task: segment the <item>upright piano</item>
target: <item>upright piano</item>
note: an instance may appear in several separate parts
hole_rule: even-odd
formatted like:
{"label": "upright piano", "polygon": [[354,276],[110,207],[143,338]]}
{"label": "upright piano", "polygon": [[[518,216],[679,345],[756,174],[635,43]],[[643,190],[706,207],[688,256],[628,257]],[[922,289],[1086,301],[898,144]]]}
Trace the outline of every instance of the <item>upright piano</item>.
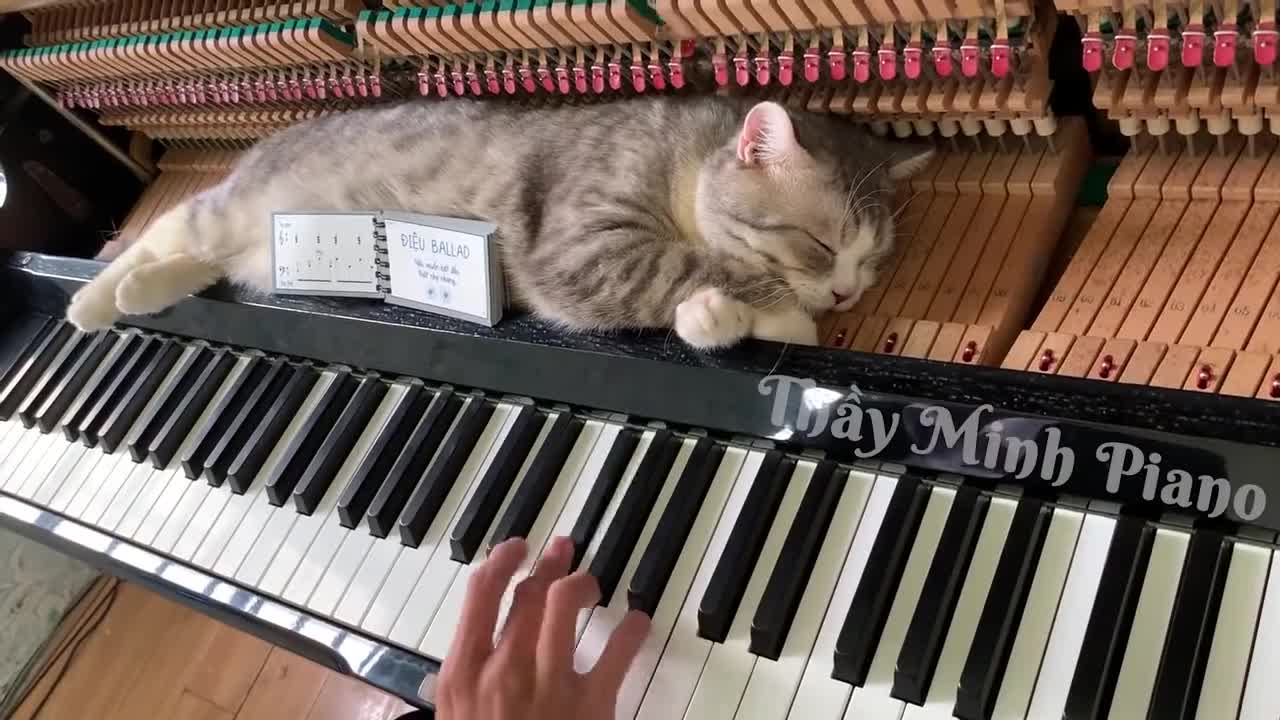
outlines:
{"label": "upright piano", "polygon": [[[1280,719],[1280,221],[1275,2],[1224,0],[487,0],[477,3],[339,0],[27,2],[22,40],[0,53],[0,66],[106,149],[122,131],[133,141],[105,159],[148,181],[117,231],[126,242],[168,207],[224,178],[237,153],[263,135],[308,117],[419,95],[427,102],[593,103],[648,92],[748,94],[869,124],[877,133],[928,140],[941,150],[931,166],[900,189],[899,251],[853,310],[823,319],[819,348],[751,341],[718,353],[696,353],[664,333],[566,334],[514,310],[493,329],[374,302],[256,295],[221,285],[155,315],[125,317],[115,328],[86,336],[63,321],[68,297],[103,268],[96,247],[60,255],[10,251],[0,264],[0,523],[430,709],[469,577],[497,541],[523,536],[537,552],[558,534],[574,539],[577,564],[599,578],[603,598],[579,619],[576,664],[590,668],[614,624],[631,608],[651,614],[654,628],[618,700],[618,720]],[[4,169],[17,188],[26,167]]]}

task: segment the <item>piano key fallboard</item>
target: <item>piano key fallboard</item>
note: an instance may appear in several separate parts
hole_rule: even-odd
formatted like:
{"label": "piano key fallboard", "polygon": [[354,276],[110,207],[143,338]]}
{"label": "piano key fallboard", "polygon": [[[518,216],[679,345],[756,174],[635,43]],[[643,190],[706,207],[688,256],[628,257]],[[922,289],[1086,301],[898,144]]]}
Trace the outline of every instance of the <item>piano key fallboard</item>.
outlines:
{"label": "piano key fallboard", "polygon": [[[139,325],[85,335],[49,314],[97,265],[21,255],[4,278],[27,299],[14,304],[0,348],[0,522],[186,598],[421,704],[430,704],[436,663],[446,657],[470,574],[498,541],[523,536],[533,549],[521,577],[554,535],[573,538],[576,564],[601,580],[602,600],[579,618],[576,664],[589,668],[625,611],[641,608],[654,626],[618,702],[617,718],[1275,718],[1280,706],[1271,676],[1280,639],[1280,569],[1273,514],[1251,523],[1208,521],[1169,503],[1095,493],[1074,479],[1061,488],[969,471],[957,457],[939,473],[893,452],[859,462],[846,446],[786,443],[788,432],[740,432],[772,412],[768,397],[732,397],[771,373],[810,374],[827,387],[857,373],[813,373],[821,350],[745,348],[708,367],[687,366],[705,385],[697,400],[645,418],[628,392],[603,393],[589,406],[555,390],[562,380],[593,388],[619,384],[604,368],[638,369],[651,360],[610,347],[557,348],[485,328],[470,336],[448,322],[388,325],[413,314],[376,305],[329,312],[310,299],[194,298]],[[1189,449],[1274,493],[1274,454],[1255,453],[1252,475],[1219,427],[1195,442],[1184,435],[1160,435]],[[442,343],[488,342],[491,352],[469,359],[431,352],[408,362],[391,335],[346,343],[351,323],[391,327]],[[918,404],[867,372],[864,408]],[[1026,412],[1036,400],[1023,375],[988,369],[997,382],[1024,383],[1021,400],[1005,388],[1014,412]],[[265,329],[234,344],[220,336],[250,316]],[[719,395],[721,424],[686,422]],[[1137,421],[1110,436],[1142,443],[1155,437]],[[1195,411],[1169,420],[1176,433],[1194,431]],[[673,383],[689,358],[678,349],[668,355]],[[1105,401],[1075,413],[1123,417]],[[1222,398],[1193,395],[1209,420]],[[963,402],[954,389],[939,385],[938,401]],[[528,383],[554,364],[562,369],[543,383]],[[517,355],[495,361],[495,343]],[[490,373],[504,381],[462,384]],[[1068,431],[1084,419],[1057,420]]]}

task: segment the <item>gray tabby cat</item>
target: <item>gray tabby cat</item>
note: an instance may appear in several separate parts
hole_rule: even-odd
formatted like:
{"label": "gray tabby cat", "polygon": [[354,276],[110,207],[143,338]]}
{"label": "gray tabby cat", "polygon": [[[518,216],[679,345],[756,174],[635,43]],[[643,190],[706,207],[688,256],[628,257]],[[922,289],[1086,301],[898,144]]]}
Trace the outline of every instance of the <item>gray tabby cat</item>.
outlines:
{"label": "gray tabby cat", "polygon": [[121,315],[159,311],[223,278],[266,291],[272,284],[269,220],[271,211],[391,209],[490,220],[498,227],[504,270],[519,303],[568,330],[672,329],[693,348],[724,348],[747,336],[812,345],[818,341],[814,317],[830,309],[847,310],[871,284],[893,241],[893,183],[922,168],[933,154],[925,147],[890,144],[836,118],[789,112],[778,104],[717,97],[656,97],[589,106],[532,109],[492,102],[412,102],[324,117],[277,133],[248,152],[225,181],[158,217],[131,246],[74,296],[66,315],[83,331],[107,327]]}

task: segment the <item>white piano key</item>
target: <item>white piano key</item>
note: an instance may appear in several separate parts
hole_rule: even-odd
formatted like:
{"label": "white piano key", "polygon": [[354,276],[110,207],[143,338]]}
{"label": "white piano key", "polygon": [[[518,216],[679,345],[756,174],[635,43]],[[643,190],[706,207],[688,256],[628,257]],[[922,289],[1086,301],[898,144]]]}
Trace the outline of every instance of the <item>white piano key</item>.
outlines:
{"label": "white piano key", "polygon": [[[955,490],[936,486],[932,490],[883,629],[864,685],[853,689],[852,696],[844,717],[848,720],[863,718],[899,718],[904,711],[905,703],[891,696],[894,670],[912,617],[955,497]],[[884,527],[882,532],[897,532],[897,528]]]}
{"label": "white piano key", "polygon": [[[525,540],[528,550],[525,558],[513,577],[512,582],[500,602],[496,627],[500,630],[504,625],[512,601],[515,586],[529,575],[546,548],[551,537],[550,532],[560,517],[598,438],[601,425],[600,421],[588,421],[583,426],[539,512]],[[502,513],[495,517],[501,519]]]}
{"label": "white piano key", "polygon": [[188,479],[182,469],[181,460],[192,450],[203,434],[206,427],[215,421],[217,411],[223,403],[226,396],[233,391],[235,383],[244,372],[250,361],[249,357],[241,356],[236,358],[234,363],[199,415],[165,469],[152,476],[150,483],[160,488],[156,502],[143,514],[135,532],[128,531],[129,519],[121,526],[124,533],[145,545],[153,545],[166,522],[170,520],[181,525],[166,541],[170,548],[189,517],[189,511],[199,504],[186,507],[187,513],[183,513],[183,498],[190,492],[202,493],[199,488],[208,488],[207,484]]}
{"label": "white piano key", "polygon": [[352,626],[361,627],[379,591],[389,579],[389,574],[399,559],[402,552],[410,549],[400,544],[398,537],[393,534],[386,538],[370,538],[373,542],[350,585],[344,593],[333,615],[340,621]]}
{"label": "white piano key", "polygon": [[[962,673],[1017,507],[1017,502],[1002,498],[991,498],[982,531],[975,549],[929,689],[924,706],[907,705],[904,717],[908,720],[946,720],[951,718]],[[798,720],[804,717],[793,712],[792,717]]]}
{"label": "white piano key", "polygon": [[1189,535],[1183,532],[1158,528],[1149,562],[1114,692],[1109,716],[1110,720],[1127,720],[1146,717],[1169,624],[1182,568],[1189,542]]}
{"label": "white piano key", "polygon": [[[401,546],[398,528],[393,527],[382,543],[400,547],[390,571],[371,599],[370,607],[362,611],[361,627],[377,637],[388,637],[417,584],[461,501],[468,488],[465,482],[460,481],[453,484],[438,514],[424,535],[421,543],[415,547]],[[449,438],[470,401],[468,400],[455,416],[443,438]],[[422,628],[410,642],[405,644],[410,647],[415,646],[425,628],[425,620]],[[438,446],[427,469],[439,454]]]}
{"label": "white piano key", "polygon": [[[301,516],[296,520],[285,545],[277,555],[263,581],[263,588],[278,594],[276,587],[283,587],[283,598],[298,605],[306,605],[347,537],[353,532],[340,524],[336,509],[341,494],[379,434],[384,431],[387,421],[404,394],[406,386],[393,384],[386,393],[340,466],[313,513],[308,516]],[[285,572],[289,573],[287,584],[277,585],[274,580]],[[291,500],[285,506],[293,507]]]}
{"label": "white piano key", "polygon": [[[592,538],[583,552],[578,568],[589,568],[608,528],[611,524],[618,507],[629,488],[636,472],[656,433],[652,429],[642,433],[633,451],[632,456],[609,501]],[[583,609],[579,614],[576,629],[576,637],[580,641],[596,608]]]}
{"label": "white piano key", "polygon": [[[634,547],[632,547],[622,574],[607,606],[596,608],[586,629],[577,645],[574,660],[575,666],[579,672],[588,672],[597,662],[614,630],[625,616],[629,609],[627,588],[667,505],[697,441],[693,439],[683,439],[671,468],[663,480],[663,484]],[[649,678],[646,673],[642,678],[647,682]]]}
{"label": "white piano key", "polygon": [[1030,717],[1062,717],[1081,648],[1100,582],[1116,523],[1114,518],[1093,513],[1084,519],[1062,595],[1030,706]]}
{"label": "white piano key", "polygon": [[[176,557],[190,561],[198,550],[202,542],[219,519],[223,511],[235,495],[226,483],[216,488],[210,487],[202,493],[200,505],[191,513],[189,522],[181,528],[180,533],[173,545],[172,554]],[[196,479],[196,483],[205,483],[204,477]]]}
{"label": "white piano key", "polygon": [[1058,606],[1083,522],[1083,513],[1059,507],[1055,511],[1043,545],[1040,557],[1003,678],[993,714],[993,720],[1016,718],[1020,720],[1026,716],[1038,670],[1041,664],[1056,610]]}
{"label": "white piano key", "polygon": [[[727,447],[697,515],[670,575],[667,585],[651,619],[650,631],[625,680],[618,699],[616,717],[629,719],[636,716],[679,616],[713,533],[720,520],[726,502],[735,484],[748,452],[742,448]],[[625,592],[626,588],[619,588],[619,592]]]}
{"label": "white piano key", "polygon": [[1280,683],[1275,680],[1276,669],[1280,667],[1280,551],[1273,551],[1271,555],[1269,575],[1258,619],[1252,654],[1250,658],[1238,720],[1274,720],[1280,716]]}
{"label": "white piano key", "polygon": [[[96,524],[103,529],[127,535],[125,528],[129,530],[136,529],[136,525],[141,522],[142,514],[153,505],[163,487],[158,483],[151,484],[151,476],[162,470],[156,470],[150,462],[145,460],[141,463],[135,463],[128,461],[129,471],[101,514]],[[126,517],[130,522],[126,526]]]}
{"label": "white piano key", "polygon": [[[265,491],[265,482],[288,449],[297,439],[300,429],[317,408],[336,378],[334,371],[325,371],[320,373],[307,396],[287,426],[255,477],[248,492],[231,502],[196,553],[196,563],[203,567],[211,567],[217,574],[254,585],[264,572],[289,529],[296,514],[292,508],[271,506]],[[263,538],[270,528],[270,538]]]}
{"label": "white piano key", "polygon": [[396,618],[388,637],[392,641],[409,648],[417,647],[435,616],[459,566],[450,558],[449,535],[458,518],[459,511],[470,499],[475,490],[475,484],[499,447],[498,434],[506,430],[510,416],[505,406],[498,405],[453,484],[444,504],[440,508],[421,544],[432,546],[431,557]]}
{"label": "white piano key", "polygon": [[[7,421],[0,422],[0,468],[3,468],[7,457],[24,433],[25,429],[15,417]],[[0,479],[5,476],[0,472]]]}
{"label": "white piano key", "polygon": [[[341,544],[316,588],[305,604],[309,609],[323,616],[334,616],[339,602],[365,561],[376,539],[368,533],[367,527],[362,523],[356,528],[345,533]],[[329,519],[336,524],[336,516]]]}
{"label": "white piano key", "polygon": [[100,520],[131,473],[138,465],[132,462],[127,451],[118,449],[116,453],[105,456],[94,468],[90,477],[69,503],[66,510],[67,514],[92,525],[99,526]]}
{"label": "white piano key", "polygon": [[167,554],[174,554],[175,546],[190,524],[199,523],[195,514],[203,507],[205,502],[211,495],[225,498],[231,494],[227,488],[213,488],[200,478],[188,480],[183,476],[191,485],[183,494],[177,506],[163,523],[159,532],[150,544],[154,549]]}
{"label": "white piano key", "polygon": [[68,510],[71,502],[83,489],[88,478],[94,476],[97,468],[100,464],[106,465],[110,457],[86,448],[73,468],[68,477],[49,501],[49,507],[57,512],[70,514]]}
{"label": "white piano key", "polygon": [[16,452],[14,457],[17,461],[0,470],[0,490],[16,494],[27,478],[34,466],[49,453],[58,437],[54,435],[43,435],[33,428],[27,431],[28,436],[18,449],[21,453],[21,458]]}
{"label": "white piano key", "polygon": [[637,715],[642,720],[665,720],[682,717],[694,692],[699,677],[713,646],[712,642],[698,636],[698,609],[739,514],[764,459],[765,452],[755,450],[748,452],[736,477],[694,577]]}
{"label": "white piano key", "polygon": [[[419,649],[431,657],[444,657],[453,642],[453,635],[461,615],[472,573],[488,555],[488,542],[481,543],[480,550],[472,561],[458,569],[440,606],[419,645]],[[484,537],[488,538],[493,531],[493,527],[502,516],[520,484],[547,436],[555,414],[543,418],[543,425],[516,475],[493,520],[485,530]],[[448,552],[449,545],[446,541],[437,553]],[[511,424],[515,424],[516,413],[512,413]],[[476,476],[483,477],[484,469]]]}
{"label": "white piano key", "polygon": [[834,720],[842,717],[852,693],[851,686],[832,677],[836,644],[883,520],[896,486],[897,475],[883,467],[878,473],[869,497],[828,607],[788,717],[792,720]]}
{"label": "white piano key", "polygon": [[751,623],[788,532],[808,484],[808,476],[793,476],[783,497],[742,597],[725,643],[714,644],[703,668],[689,705],[684,714],[685,720],[725,720],[734,717],[757,657],[749,652]]}
{"label": "white piano key", "polygon": [[1215,720],[1222,717],[1225,709],[1240,707],[1249,660],[1271,559],[1271,551],[1260,547],[1237,542],[1233,547],[1231,563],[1221,601],[1210,652],[1201,687],[1196,717],[1202,720]]}
{"label": "white piano key", "polygon": [[840,575],[841,570],[875,480],[874,474],[855,469],[850,472],[837,507],[778,660],[761,657],[757,659],[735,720],[784,720],[790,711],[815,642],[819,628]]}
{"label": "white piano key", "polygon": [[80,462],[88,451],[83,445],[66,443],[64,439],[63,444],[65,448],[62,456],[35,490],[30,493],[30,497],[34,503],[43,507],[48,507],[53,498],[70,477],[73,470]]}
{"label": "white piano key", "polygon": [[71,445],[64,440],[61,435],[49,434],[49,439],[40,457],[31,463],[25,479],[19,483],[11,490],[12,494],[25,499],[30,499],[50,475],[63,456],[71,450]]}

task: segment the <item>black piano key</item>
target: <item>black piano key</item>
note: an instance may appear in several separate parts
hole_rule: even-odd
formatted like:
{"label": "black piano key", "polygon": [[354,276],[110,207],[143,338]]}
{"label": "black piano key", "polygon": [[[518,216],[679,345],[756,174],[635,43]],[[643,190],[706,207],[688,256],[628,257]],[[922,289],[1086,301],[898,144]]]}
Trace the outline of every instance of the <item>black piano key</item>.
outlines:
{"label": "black piano key", "polygon": [[143,409],[134,427],[126,439],[126,446],[134,462],[140,463],[146,460],[150,447],[178,406],[189,394],[195,381],[213,360],[215,355],[206,343],[198,342],[187,346],[178,358],[170,372],[161,379],[161,383],[154,392],[152,400]]}
{"label": "black piano key", "polygon": [[837,475],[835,462],[823,461],[816,467],[783,545],[753,619],[749,649],[751,653],[774,660],[780,657],[788,635],[847,481],[848,471],[842,471]]}
{"label": "black piano key", "polygon": [[1123,516],[1118,519],[1094,601],[1065,705],[1063,720],[1104,720],[1108,715],[1150,558],[1156,533],[1155,528],[1139,517]]}
{"label": "black piano key", "polygon": [[199,478],[204,469],[204,462],[216,445],[224,439],[237,413],[247,400],[247,396],[255,390],[258,382],[266,372],[266,363],[261,355],[250,355],[245,361],[238,374],[228,380],[228,389],[209,411],[208,422],[197,428],[180,460],[181,466],[186,477],[192,480]]}
{"label": "black piano key", "polygon": [[636,551],[640,535],[656,502],[683,441],[664,429],[656,432],[627,489],[616,509],[589,568],[590,574],[596,578],[601,591],[598,606],[608,606],[632,553]]}
{"label": "black piano key", "polygon": [[583,427],[583,421],[566,411],[559,414],[553,423],[506,511],[500,519],[489,540],[490,548],[513,537],[527,537],[558,477],[570,452],[577,441]]}
{"label": "black piano key", "polygon": [[25,427],[30,428],[35,426],[38,413],[45,401],[51,397],[63,379],[83,356],[90,339],[89,335],[76,332],[64,343],[48,366],[31,388],[18,408],[18,418]]}
{"label": "black piano key", "polygon": [[59,322],[47,332],[38,336],[23,357],[11,367],[4,379],[5,384],[0,387],[0,421],[7,421],[11,418],[28,395],[31,389],[54,360],[69,338],[77,332],[73,326],[64,322]]}
{"label": "black piano key", "polygon": [[451,558],[457,562],[470,563],[480,548],[514,481],[516,475],[524,463],[546,420],[546,415],[532,406],[521,406],[516,418],[452,531],[450,539]]}
{"label": "black piano key", "polygon": [[319,376],[319,372],[311,365],[292,366],[282,388],[270,403],[265,413],[256,424],[233,461],[228,465],[225,475],[225,482],[234,494],[244,494],[250,487],[286,429],[310,394]]}
{"label": "black piano key", "polygon": [[90,337],[88,346],[78,356],[73,364],[59,382],[57,386],[41,405],[36,414],[36,425],[42,433],[52,432],[58,425],[74,401],[83,391],[87,382],[96,372],[103,360],[112,349],[118,336],[109,331],[96,334]]}
{"label": "black piano key", "polygon": [[46,318],[41,321],[33,319],[32,324],[39,323],[35,330],[30,335],[7,364],[0,357],[0,404],[7,396],[7,391],[14,380],[26,371],[27,364],[38,355],[40,349],[52,335],[58,331],[66,323],[52,318]]}
{"label": "black piano key", "polygon": [[357,381],[348,369],[342,368],[337,370],[332,382],[324,391],[313,411],[304,420],[296,436],[289,439],[288,445],[266,479],[265,488],[270,504],[281,507],[297,486],[355,392]]}
{"label": "black piano key", "polygon": [[376,437],[339,496],[337,507],[340,525],[349,528],[355,528],[396,459],[431,399],[431,394],[424,390],[421,380],[414,379],[396,381],[404,388],[404,392],[387,419],[382,432]]}
{"label": "black piano key", "polygon": [[461,411],[457,423],[445,439],[435,460],[431,463],[421,481],[412,492],[398,521],[398,526],[402,544],[417,548],[427,532],[457,479],[459,473],[491,418],[495,408],[494,404],[478,396],[473,398]]}
{"label": "black piano key", "polygon": [[[301,514],[311,515],[331,486],[338,472],[351,453],[386,393],[387,385],[375,374],[360,379],[358,386],[299,480],[292,494],[295,507]],[[269,484],[268,494],[273,490]]]}
{"label": "black piano key", "polygon": [[[381,482],[367,509],[367,523],[371,534],[380,538],[386,537],[395,525],[417,484],[422,478],[464,401],[450,388],[439,388],[433,397],[424,392],[418,400],[429,400],[429,404],[421,414],[415,408],[407,419],[413,421],[411,434],[405,442],[391,445],[388,449],[395,453],[395,459],[390,469],[384,473],[374,473],[372,480]],[[358,522],[358,497],[353,496],[341,523],[347,527],[354,528]],[[339,512],[343,512],[344,507],[340,501]],[[439,502],[444,502],[441,494]]]}
{"label": "black piano key", "polygon": [[989,498],[970,486],[962,486],[957,491],[898,658],[891,693],[893,697],[918,705],[923,704],[941,653],[943,644],[981,532],[989,505]]}
{"label": "black piano key", "polygon": [[574,547],[573,569],[577,568],[598,528],[604,513],[626,470],[641,436],[641,432],[631,428],[620,428],[597,477],[593,481],[590,492],[569,535]]}
{"label": "black piano key", "polygon": [[131,389],[139,382],[161,345],[161,340],[153,336],[137,336],[136,347],[124,361],[119,370],[110,380],[109,384],[103,391],[95,404],[84,415],[76,428],[76,433],[86,447],[98,447],[100,433],[115,410],[130,393]]}
{"label": "black piano key", "polygon": [[65,438],[70,442],[80,441],[79,428],[94,407],[108,391],[114,380],[127,364],[128,360],[141,344],[137,333],[113,334],[115,339],[110,350],[99,363],[93,374],[86,380],[80,392],[72,403],[66,410],[61,420],[61,425]]}
{"label": "black piano key", "polygon": [[724,447],[705,437],[699,439],[691,453],[649,542],[640,558],[628,589],[628,607],[652,616],[657,607],[704,500],[724,454]]}
{"label": "black piano key", "polygon": [[162,469],[168,466],[178,452],[236,362],[236,357],[228,350],[217,350],[202,372],[196,375],[188,392],[178,403],[150,445],[147,456],[155,469]]}
{"label": "black piano key", "polygon": [[154,396],[156,390],[171,371],[183,352],[181,345],[169,338],[157,342],[146,363],[142,365],[136,378],[125,388],[120,400],[97,430],[100,447],[107,452],[114,452],[125,439],[143,411]]}
{"label": "black piano key", "polygon": [[908,474],[899,478],[838,638],[835,652],[833,678],[860,687],[865,681],[921,521],[927,506],[931,490],[914,475]]}
{"label": "black piano key", "polygon": [[795,461],[785,458],[780,451],[770,451],[764,458],[735,522],[720,559],[712,575],[698,609],[698,636],[716,642],[723,642],[728,633],[746,587],[794,470]]}
{"label": "black piano key", "polygon": [[[1192,533],[1169,625],[1171,629],[1167,636],[1150,704],[1149,717],[1172,720],[1192,720],[1196,715],[1205,669],[1208,661],[1234,546],[1221,532],[1214,530],[1197,530]],[[1237,608],[1227,608],[1227,612],[1239,612]]]}
{"label": "black piano key", "polygon": [[284,388],[292,374],[292,368],[284,358],[277,357],[263,362],[261,374],[252,385],[247,385],[247,393],[231,418],[223,434],[205,457],[201,471],[210,485],[218,488],[224,482],[228,468],[248,441],[260,419],[266,415],[274,401]]}
{"label": "black piano key", "polygon": [[1022,498],[1016,511],[962,672],[953,714],[961,720],[989,720],[995,703],[1034,577],[1039,558],[1052,520],[1053,508],[1034,498]]}

